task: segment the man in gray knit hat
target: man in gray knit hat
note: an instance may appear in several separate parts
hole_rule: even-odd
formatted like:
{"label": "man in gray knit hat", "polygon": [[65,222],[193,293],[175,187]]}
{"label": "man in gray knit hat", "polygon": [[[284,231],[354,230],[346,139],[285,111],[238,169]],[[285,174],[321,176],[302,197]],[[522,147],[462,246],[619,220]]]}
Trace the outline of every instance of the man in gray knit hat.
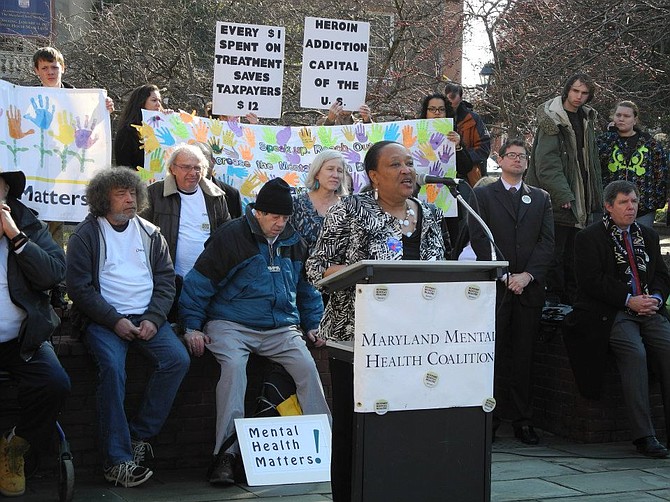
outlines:
{"label": "man in gray knit hat", "polygon": [[244,216],[225,224],[206,242],[204,250],[185,278],[179,304],[180,319],[185,329],[185,342],[192,355],[201,356],[206,348],[215,356],[221,366],[221,376],[216,390],[217,412],[215,459],[209,474],[209,481],[214,484],[231,484],[235,482],[234,472],[240,448],[234,438],[234,419],[244,417],[244,396],[246,388],[246,366],[250,352],[264,356],[282,365],[295,381],[297,398],[304,414],[329,414],[315,363],[306,346],[303,335],[318,345],[324,343],[316,336],[323,309],[321,296],[306,280],[304,266],[307,255],[306,243],[287,221],[293,210],[290,186],[283,180],[275,177],[260,189],[255,203],[247,205]]}

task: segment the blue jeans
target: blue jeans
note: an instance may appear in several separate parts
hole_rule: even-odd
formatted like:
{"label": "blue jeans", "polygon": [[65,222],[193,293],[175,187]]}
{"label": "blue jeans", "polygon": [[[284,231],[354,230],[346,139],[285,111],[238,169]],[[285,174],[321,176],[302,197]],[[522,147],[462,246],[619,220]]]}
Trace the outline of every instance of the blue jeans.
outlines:
{"label": "blue jeans", "polygon": [[[176,336],[169,323],[165,322],[158,330],[154,337],[147,341],[141,340],[126,341],[104,326],[92,323],[87,327],[85,340],[98,366],[97,407],[100,438],[102,445],[105,467],[112,466],[132,459],[131,439],[146,440],[158,434],[170,411],[177,391],[190,365],[190,358],[185,348]],[[126,376],[125,367],[127,351],[131,343],[154,364],[154,370],[145,389],[144,397],[136,416],[129,423],[124,408]],[[139,316],[129,316],[131,321],[136,322]]]}

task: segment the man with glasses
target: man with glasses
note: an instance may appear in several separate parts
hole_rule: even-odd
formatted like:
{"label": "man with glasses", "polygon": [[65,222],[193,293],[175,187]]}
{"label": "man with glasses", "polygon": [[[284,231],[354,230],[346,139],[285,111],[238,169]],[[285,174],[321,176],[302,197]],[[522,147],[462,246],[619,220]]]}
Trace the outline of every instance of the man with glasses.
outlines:
{"label": "man with glasses", "polygon": [[[508,271],[497,284],[496,319],[495,391],[500,411],[494,415],[494,436],[502,416],[512,421],[515,437],[527,444],[537,444],[539,439],[532,425],[532,361],[545,295],[545,278],[554,247],[553,220],[551,202],[546,191],[524,184],[523,177],[528,161],[528,154],[523,139],[511,139],[504,143],[499,150],[499,164],[502,171],[501,178],[493,184],[475,187],[471,200],[478,213],[490,228],[499,251],[497,259],[509,261]],[[491,245],[479,223],[470,217],[468,224],[472,246],[478,260],[491,260]]]}
{"label": "man with glasses", "polygon": [[540,105],[537,111],[538,128],[535,137],[527,178],[528,183],[547,190],[551,197],[554,214],[556,245],[547,279],[547,298],[553,301],[572,305],[576,292],[576,283],[574,271],[574,239],[577,231],[602,215],[602,179],[595,133],[597,125],[597,112],[587,104],[594,98],[595,83],[585,74],[574,74],[565,82],[562,94]]}
{"label": "man with glasses", "polygon": [[180,144],[173,151],[167,163],[168,172],[164,180],[153,183],[148,189],[148,206],[140,215],[158,226],[167,242],[170,255],[175,267],[177,290],[175,301],[168,318],[171,322],[177,322],[177,304],[183,278],[190,270],[204,248],[204,243],[217,228],[230,219],[224,191],[205,177],[210,164],[201,150],[197,145]]}

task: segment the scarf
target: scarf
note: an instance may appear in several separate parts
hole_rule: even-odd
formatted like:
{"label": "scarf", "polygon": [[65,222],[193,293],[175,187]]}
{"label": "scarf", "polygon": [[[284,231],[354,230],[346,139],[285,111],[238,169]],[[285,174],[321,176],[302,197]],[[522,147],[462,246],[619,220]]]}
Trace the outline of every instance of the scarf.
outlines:
{"label": "scarf", "polygon": [[[630,289],[632,295],[634,278],[630,265],[622,230],[613,222],[609,214],[605,212],[603,219],[607,232],[612,239],[616,266],[620,275],[630,287]],[[645,250],[645,245],[641,230],[637,223],[633,222],[628,231],[631,240],[634,257],[637,267],[641,290],[636,294],[649,294],[647,280],[647,264],[649,258]]]}

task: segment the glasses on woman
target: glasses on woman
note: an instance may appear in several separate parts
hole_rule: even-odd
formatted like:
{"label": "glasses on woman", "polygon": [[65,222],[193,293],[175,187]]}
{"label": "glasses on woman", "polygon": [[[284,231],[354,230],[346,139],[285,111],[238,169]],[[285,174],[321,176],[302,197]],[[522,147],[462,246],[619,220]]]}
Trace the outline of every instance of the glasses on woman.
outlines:
{"label": "glasses on woman", "polygon": [[509,158],[514,160],[518,159],[523,160],[527,160],[529,156],[527,154],[512,152],[503,155],[503,157],[509,157]]}
{"label": "glasses on woman", "polygon": [[190,165],[174,164],[174,166],[175,166],[181,170],[186,173],[188,173],[193,170],[197,173],[201,172],[202,168],[200,165]]}
{"label": "glasses on woman", "polygon": [[428,107],[427,110],[428,111],[432,113],[442,113],[446,112],[446,108],[444,107]]}

